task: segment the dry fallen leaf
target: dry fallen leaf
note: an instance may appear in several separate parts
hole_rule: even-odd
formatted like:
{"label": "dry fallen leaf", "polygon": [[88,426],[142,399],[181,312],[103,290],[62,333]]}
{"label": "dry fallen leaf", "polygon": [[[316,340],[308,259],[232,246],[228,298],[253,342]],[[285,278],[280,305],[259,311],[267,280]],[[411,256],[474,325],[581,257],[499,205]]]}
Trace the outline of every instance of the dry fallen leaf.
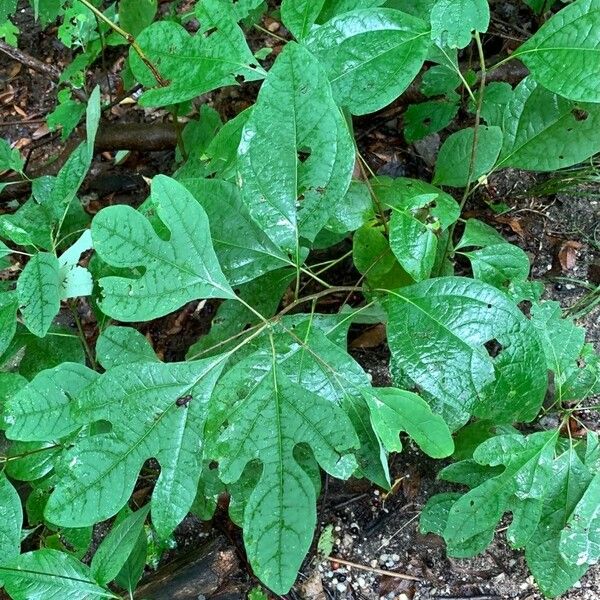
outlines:
{"label": "dry fallen leaf", "polygon": [[372,348],[377,347],[383,343],[386,339],[386,327],[382,324],[378,324],[363,333],[351,342],[350,347],[353,348]]}
{"label": "dry fallen leaf", "polygon": [[577,259],[577,251],[581,249],[582,245],[580,242],[570,240],[563,243],[559,251],[558,258],[563,271],[571,271],[575,267]]}
{"label": "dry fallen leaf", "polygon": [[499,215],[494,218],[498,222],[509,226],[512,231],[520,237],[524,239],[525,235],[521,223],[521,222],[518,218],[501,215]]}

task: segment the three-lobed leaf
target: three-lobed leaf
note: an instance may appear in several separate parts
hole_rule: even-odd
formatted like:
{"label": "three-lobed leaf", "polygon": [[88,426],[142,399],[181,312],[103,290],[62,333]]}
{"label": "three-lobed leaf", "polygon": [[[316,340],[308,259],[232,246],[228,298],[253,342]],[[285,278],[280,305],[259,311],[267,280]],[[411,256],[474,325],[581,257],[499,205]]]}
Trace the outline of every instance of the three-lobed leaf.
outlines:
{"label": "three-lobed leaf", "polygon": [[152,521],[159,536],[165,540],[185,516],[193,503],[202,466],[203,433],[208,401],[224,364],[222,356],[202,361],[164,364],[157,362],[137,363],[134,373],[128,363],[110,369],[78,395],[76,414],[82,421],[90,423],[102,420],[112,423],[111,432],[80,438],[66,454],[58,469],[60,478],[47,504],[46,515],[50,521],[68,527],[83,527],[111,517],[123,507],[131,495],[139,472],[145,460],[156,457],[161,466],[161,474],[154,489],[152,500]]}
{"label": "three-lobed leaf", "polygon": [[286,594],[296,579],[298,569],[310,546],[316,521],[316,493],[312,480],[296,461],[293,449],[299,444],[308,444],[320,465],[332,475],[345,479],[355,471],[356,462],[349,452],[359,444],[353,428],[345,413],[328,400],[293,382],[274,361],[270,350],[249,356],[226,374],[214,394],[226,408],[223,416],[226,426],[218,438],[216,448],[221,478],[226,484],[238,481],[248,463],[256,459],[262,462],[262,473],[247,502],[244,514],[244,538],[247,554],[255,572],[275,593]]}

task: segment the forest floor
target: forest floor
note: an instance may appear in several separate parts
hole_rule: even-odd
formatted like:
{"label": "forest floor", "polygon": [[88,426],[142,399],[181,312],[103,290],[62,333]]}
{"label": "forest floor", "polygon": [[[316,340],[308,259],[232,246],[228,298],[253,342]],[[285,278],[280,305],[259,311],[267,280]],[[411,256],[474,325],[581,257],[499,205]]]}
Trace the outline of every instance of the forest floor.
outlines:
{"label": "forest floor", "polygon": [[[448,487],[434,478],[440,466],[407,444],[405,452],[392,458],[391,468],[395,483],[392,492],[387,494],[363,481],[339,482],[325,479],[318,513],[319,531],[331,524],[334,536],[333,560],[320,561],[312,551],[303,566],[298,582],[288,597],[292,599],[421,600],[440,598],[448,600],[537,600],[541,598],[526,567],[522,554],[510,549],[501,531],[484,555],[468,561],[447,558],[441,538],[418,533],[418,517],[429,496]],[[509,169],[493,177],[467,207],[468,215],[487,222],[528,253],[532,263],[532,277],[545,283],[545,295],[580,316],[578,323],[586,328],[588,341],[600,346],[600,184],[584,183],[557,190],[547,178]],[[56,81],[0,53],[0,135],[15,143],[34,167],[61,153],[63,146],[58,135],[49,131],[43,120],[55,105]],[[441,140],[436,135],[409,147],[403,140],[401,111],[387,111],[355,122],[360,151],[377,174],[430,178],[432,161]],[[132,152],[122,164],[115,165],[113,152],[97,156],[82,192],[88,211],[94,213],[107,204],[126,203],[138,206],[149,191],[145,179],[171,170],[175,151],[168,149],[151,153]],[[182,359],[188,346],[208,329],[214,306],[209,303],[196,319],[196,306],[188,306],[179,314],[153,322],[144,330],[160,355],[169,360]],[[240,532],[229,524],[222,509],[211,523],[202,523],[190,516],[177,531],[178,548],[167,555],[167,559],[186,554],[216,535],[224,536],[240,557],[239,566],[227,586],[240,595],[254,584],[244,564]],[[376,385],[389,385],[388,352],[379,331],[354,330],[353,356],[370,372]],[[21,17],[27,25],[19,48],[43,62],[59,67],[71,58],[53,35],[33,27],[30,14]],[[161,122],[167,117],[164,111],[146,111],[133,103],[114,106],[107,117],[114,122]],[[251,101],[233,88],[204,98],[226,118],[234,116]],[[600,596],[600,567],[593,568],[564,598],[570,600],[597,600]],[[582,420],[589,429],[600,431],[598,412],[583,413]],[[101,64],[91,76],[106,88],[107,74]],[[352,271],[352,264],[340,263],[340,279]],[[107,76],[115,83],[119,64]],[[11,210],[9,203],[1,202],[0,213]]]}

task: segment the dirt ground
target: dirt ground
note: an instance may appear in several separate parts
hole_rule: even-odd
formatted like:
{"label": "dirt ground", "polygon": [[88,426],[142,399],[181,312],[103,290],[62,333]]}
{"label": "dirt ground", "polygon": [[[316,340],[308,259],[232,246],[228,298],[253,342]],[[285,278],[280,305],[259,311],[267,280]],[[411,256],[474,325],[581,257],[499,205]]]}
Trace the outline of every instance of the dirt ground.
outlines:
{"label": "dirt ground", "polygon": [[[392,457],[391,468],[396,483],[393,492],[387,495],[362,481],[340,482],[325,479],[323,495],[319,502],[319,528],[333,525],[335,544],[332,555],[342,560],[320,562],[311,554],[306,560],[297,584],[287,598],[354,600],[430,600],[438,597],[447,600],[537,600],[541,598],[520,554],[509,549],[502,531],[484,555],[468,561],[447,558],[441,538],[418,534],[418,516],[430,496],[448,487],[434,478],[441,464],[426,458],[407,443],[405,453]],[[547,297],[576,312],[584,309],[600,284],[600,185],[556,194],[539,194],[532,190],[545,178],[509,169],[491,178],[488,184],[468,207],[468,214],[490,223],[531,256],[533,277],[545,283]],[[0,135],[18,143],[33,164],[61,151],[57,137],[46,130],[42,120],[54,104],[56,84],[0,54]],[[432,159],[439,146],[439,137],[408,147],[403,140],[401,119],[395,116],[382,121],[376,117],[374,121],[357,120],[356,131],[361,151],[377,173],[430,178]],[[98,157],[83,190],[91,208],[118,202],[139,203],[148,191],[142,177],[165,171],[172,162],[172,151],[130,157],[123,167],[114,167],[108,157]],[[170,358],[184,356],[187,344],[206,331],[212,309],[209,303],[200,322],[182,321],[176,317],[150,324],[147,331],[160,353]],[[241,546],[239,531],[222,520],[205,525],[190,517],[177,530],[178,550],[168,555],[184,554],[218,532],[225,535],[238,550]],[[20,47],[43,61],[59,65],[69,59],[68,53],[34,27],[29,27]],[[390,384],[385,346],[354,351],[355,358],[372,374],[376,385]],[[564,598],[570,600],[595,600],[600,598],[600,567],[595,567]],[[586,328],[588,339],[600,351],[600,305],[580,318],[580,324]],[[235,115],[246,102],[233,91],[210,99]],[[136,108],[118,109],[110,117],[138,121],[162,117]],[[600,430],[597,413],[591,412],[582,416],[589,429]],[[411,576],[419,581],[377,574],[376,569]],[[510,210],[498,216],[488,205],[505,203]],[[243,568],[238,578],[245,590],[252,582]],[[340,561],[349,561],[365,568],[349,567]]]}

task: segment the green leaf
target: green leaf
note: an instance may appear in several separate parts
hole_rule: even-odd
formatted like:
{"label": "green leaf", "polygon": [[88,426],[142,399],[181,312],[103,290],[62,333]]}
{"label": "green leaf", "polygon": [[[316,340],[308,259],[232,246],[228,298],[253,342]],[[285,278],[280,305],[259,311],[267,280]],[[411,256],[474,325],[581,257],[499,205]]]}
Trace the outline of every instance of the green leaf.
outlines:
{"label": "green leaf", "polygon": [[[567,451],[560,455],[554,462],[550,485],[546,492],[546,496],[538,527],[526,546],[526,558],[528,566],[543,594],[550,597],[559,596],[573,586],[589,567],[585,564],[576,565],[566,562],[560,553],[562,532],[593,478],[574,451]],[[584,545],[581,550],[586,551],[587,543],[583,539]],[[568,551],[579,553],[573,546]]]}
{"label": "green leaf", "polygon": [[96,343],[96,355],[99,363],[107,370],[125,364],[134,364],[140,362],[160,362],[154,351],[154,350],[145,336],[136,330],[128,327],[110,326],[102,332]]}
{"label": "green leaf", "polygon": [[57,468],[59,479],[46,507],[45,515],[51,522],[68,527],[81,527],[107,519],[118,512],[130,498],[142,465],[148,458],[156,458],[161,466],[161,474],[154,489],[152,500],[152,520],[159,537],[166,539],[187,514],[194,500],[202,465],[202,445],[206,406],[224,363],[223,356],[202,361],[166,364],[155,362],[137,363],[134,377],[129,363],[109,370],[77,396],[76,416],[85,422],[108,421],[112,424],[111,432],[78,439]]}
{"label": "green leaf", "polygon": [[334,529],[332,524],[325,526],[319,538],[317,546],[317,550],[318,556],[325,558],[331,556],[333,550],[334,544]]}
{"label": "green leaf", "polygon": [[92,239],[90,230],[86,230],[72,246],[60,256],[59,261],[61,284],[61,299],[89,296],[93,291],[93,283],[91,274],[87,269],[78,265],[82,254],[92,248]]}
{"label": "green leaf", "polygon": [[419,522],[419,529],[422,534],[433,533],[442,537],[448,520],[448,516],[451,508],[457,500],[461,497],[461,493],[449,492],[444,492],[431,497],[422,511]]}
{"label": "green leaf", "polygon": [[421,180],[402,177],[393,179],[385,177],[376,177],[371,184],[376,195],[384,205],[393,209],[408,210],[419,209],[422,205],[422,196],[431,196],[431,201],[427,208],[427,217],[428,223],[437,229],[446,230],[459,219],[460,213],[458,204],[452,196],[431,184]]}
{"label": "green leaf", "polygon": [[461,83],[460,78],[456,72],[445,65],[434,65],[427,70],[423,75],[421,83],[421,91],[425,96],[430,97],[442,95],[451,95]]}
{"label": "green leaf", "polygon": [[546,11],[550,9],[555,4],[555,0],[524,0],[525,3],[533,9],[536,13],[541,15]]}
{"label": "green leaf", "polygon": [[[490,439],[477,448],[474,455],[476,462],[482,465],[496,466],[501,465],[506,467],[502,473],[487,480],[460,498],[451,508],[443,536],[450,545],[449,552],[457,556],[467,556],[475,553],[469,545],[469,540],[476,540],[477,552],[482,551],[492,540],[496,527],[504,512],[528,500],[534,501],[540,506],[552,477],[552,462],[558,433],[552,431],[533,434],[525,438],[519,434],[499,436]],[[465,553],[461,552],[461,545],[466,545],[469,550]],[[509,529],[508,537],[510,541],[512,535]]]}
{"label": "green leaf", "polygon": [[[199,119],[190,121],[185,127],[182,133],[182,141],[188,157],[188,162],[198,162],[202,160],[215,137],[223,126],[221,118],[218,112],[207,104],[203,104],[200,108],[198,118]],[[177,147],[177,160],[182,160],[181,151]],[[176,179],[181,180],[179,176]]]}
{"label": "green leaf", "polygon": [[[410,198],[402,208],[393,208],[390,224],[390,247],[400,264],[413,279],[418,282],[429,278],[434,267],[437,255],[438,245],[438,239],[436,235],[435,221],[430,224],[424,221],[427,216],[427,208],[432,204],[436,209],[439,194],[425,194]],[[458,205],[453,201],[452,209],[458,214]]]}
{"label": "green leaf", "polygon": [[[481,117],[486,124],[490,126],[503,126],[503,119],[506,108],[513,96],[513,89],[510,84],[503,82],[492,82],[485,87],[484,96],[481,109]],[[477,108],[472,104],[470,104],[470,111],[475,112]]]}
{"label": "green leaf", "polygon": [[40,338],[28,332],[24,326],[18,326],[14,339],[7,351],[0,359],[3,368],[13,368],[17,367],[20,374],[30,379],[43,370],[53,368],[64,362],[85,363],[85,352],[80,338],[70,330],[59,327],[51,327],[46,337]]}
{"label": "green leaf", "polygon": [[140,533],[131,553],[127,559],[121,570],[115,579],[116,583],[131,594],[132,596],[143,574],[146,563],[148,551],[148,538],[144,529]]}
{"label": "green leaf", "polygon": [[554,373],[555,398],[559,401],[579,399],[569,394],[564,388],[567,381],[579,368],[578,362],[584,350],[585,340],[585,330],[577,326],[569,319],[562,319],[562,310],[558,302],[533,303],[531,310],[531,320],[540,338],[545,353],[547,369]]}
{"label": "green leaf", "polygon": [[432,27],[431,34],[432,40],[441,47],[456,48],[462,49],[469,45],[474,31],[483,33],[487,31],[490,20],[490,13],[488,0],[437,0],[431,11],[431,23]]}
{"label": "green leaf", "polygon": [[13,170],[21,174],[25,164],[25,162],[18,149],[12,149],[7,140],[0,138],[0,172],[7,170]]}
{"label": "green leaf", "polygon": [[119,23],[125,31],[136,37],[147,27],[152,23],[156,15],[158,5],[157,0],[119,0]]}
{"label": "green leaf", "polygon": [[396,10],[382,8],[357,10],[336,16],[321,27],[313,31],[305,40],[306,45],[316,56],[328,75],[336,102],[349,110],[352,114],[361,115],[374,112],[384,107],[400,96],[419,72],[425,60],[431,42],[429,29],[424,21]]}
{"label": "green leaf", "polygon": [[[459,277],[444,277],[424,282],[391,293],[387,303],[388,321],[388,341],[392,354],[392,366],[404,373],[419,387],[435,412],[440,414],[453,430],[465,424],[473,413],[501,422],[529,421],[535,418],[543,401],[547,386],[544,354],[532,325],[506,295],[487,284]],[[490,340],[500,344],[502,350],[494,359],[490,356],[484,346]]]}
{"label": "green leaf", "polygon": [[355,232],[353,240],[353,262],[358,271],[365,276],[366,280],[371,287],[378,288],[392,288],[412,282],[412,278],[401,268],[389,245],[388,241],[382,232],[371,226],[365,225]]}
{"label": "green leaf", "polygon": [[424,138],[433,133],[440,131],[449,125],[454,119],[458,112],[459,106],[458,102],[438,101],[431,101],[418,104],[414,104],[409,106],[404,115],[404,134],[406,141],[410,143]]}
{"label": "green leaf", "polygon": [[328,21],[334,17],[345,13],[359,9],[366,9],[380,6],[384,4],[386,0],[327,0],[318,18],[318,22],[321,23]]}
{"label": "green leaf", "polygon": [[600,50],[600,39],[596,34],[600,21],[600,0],[577,0],[563,9],[549,20],[528,40],[513,53],[512,58],[517,57],[528,67],[536,81],[549,90],[568,99],[584,102],[600,102],[600,74],[597,67]]}
{"label": "green leaf", "polygon": [[0,588],[6,575],[1,566],[5,565],[20,553],[21,537],[21,529],[23,522],[23,516],[20,497],[17,492],[3,473],[0,473],[0,584]]}
{"label": "green leaf", "polygon": [[58,92],[58,104],[52,112],[48,115],[47,120],[48,127],[51,132],[61,128],[61,140],[66,140],[77,126],[85,113],[86,109],[84,104],[72,98],[71,91],[67,89]]}
{"label": "green leaf", "polygon": [[576,566],[596,564],[600,559],[600,474],[597,473],[594,477],[569,518],[566,526],[561,533],[559,550],[562,557],[568,564]]}
{"label": "green leaf", "polygon": [[[216,447],[221,479],[226,483],[233,483],[239,479],[248,463],[256,459],[261,461],[263,468],[258,482],[248,500],[244,514],[244,538],[247,554],[254,571],[275,593],[284,594],[292,587],[303,559],[310,546],[316,520],[315,504],[316,500],[315,488],[310,478],[296,461],[293,450],[297,444],[308,444],[320,465],[333,476],[345,479],[356,469],[356,461],[348,451],[359,444],[348,417],[335,404],[297,384],[287,377],[269,350],[252,355],[239,363],[224,376],[214,395],[225,408],[224,421],[228,424],[219,436]],[[265,431],[273,432],[265,437]]]}
{"label": "green leaf", "polygon": [[32,257],[23,270],[17,283],[17,290],[19,305],[24,323],[31,332],[39,337],[44,337],[48,331],[53,321],[60,309],[60,302],[62,294],[61,285],[60,265],[57,258],[53,254],[47,253],[39,253]]}
{"label": "green leaf", "polygon": [[112,206],[100,211],[91,224],[94,247],[100,256],[107,264],[120,268],[144,267],[144,274],[137,278],[111,276],[99,279],[103,294],[100,306],[107,315],[125,322],[146,321],[172,312],[190,301],[200,298],[235,298],[234,294],[221,271],[210,240],[208,221],[204,210],[182,185],[165,176],[159,175],[153,179],[152,198],[157,215],[170,232],[170,238],[167,242],[159,237],[146,218],[129,206]]}
{"label": "green leaf", "polygon": [[497,167],[511,167],[539,171],[551,171],[577,164],[600,151],[600,142],[596,133],[600,127],[600,105],[578,103],[564,99],[540,86],[529,76],[516,89],[504,113],[504,143],[498,161]]}
{"label": "green leaf", "polygon": [[2,292],[0,295],[0,357],[7,350],[15,335],[17,322],[18,298],[14,292]]}
{"label": "green leaf", "polygon": [[342,234],[355,231],[374,218],[373,201],[369,189],[365,183],[357,181],[352,181],[343,201],[336,205],[335,209],[326,227],[327,230],[335,233]]}
{"label": "green leaf", "polygon": [[[256,61],[236,20],[232,5],[218,0],[204,0],[201,5],[203,30],[192,36],[180,25],[172,21],[162,21],[154,23],[142,31],[136,40],[149,60],[155,65],[167,85],[156,87],[145,92],[139,102],[145,106],[163,106],[183,102],[223,86],[236,85],[236,77],[243,76],[246,81],[254,81],[263,78],[265,73]],[[131,68],[138,81],[147,87],[157,86],[156,78],[132,48],[129,55]],[[215,28],[213,32],[206,33],[210,28]]]}
{"label": "green leaf", "polygon": [[216,179],[185,179],[181,181],[205,210],[207,215],[215,251],[224,274],[231,285],[236,286],[252,280],[266,273],[292,264],[282,251],[272,242],[252,219],[246,206],[242,201],[239,188],[232,183]]}
{"label": "green leaf", "polygon": [[239,150],[239,166],[243,199],[252,217],[275,244],[292,255],[296,265],[300,263],[300,237],[313,241],[329,219],[336,205],[341,202],[349,186],[355,161],[355,149],[346,122],[334,102],[329,85],[318,61],[305,49],[293,42],[286,45],[276,61],[260,91],[257,102],[244,129]]}
{"label": "green leaf", "polygon": [[80,364],[65,362],[54,368],[43,371],[6,403],[6,419],[7,425],[6,436],[10,439],[28,442],[39,441],[55,441],[76,430],[81,424],[76,415],[77,408],[74,399],[82,390],[96,379],[97,373]]}
{"label": "green leaf", "polygon": [[11,443],[9,455],[12,459],[7,463],[6,470],[7,474],[12,478],[21,481],[35,481],[47,475],[53,468],[55,462],[61,452],[61,448],[50,442],[17,442],[12,444]]}
{"label": "green leaf", "polygon": [[0,39],[4,39],[7,44],[16,48],[18,43],[18,35],[20,32],[19,28],[13,24],[9,19],[5,21],[0,23]]}
{"label": "green leaf", "polygon": [[410,435],[424,452],[434,458],[442,458],[450,456],[454,451],[454,445],[450,431],[441,417],[432,413],[431,409],[427,403],[416,394],[395,388],[374,388],[362,391],[371,411],[371,422],[375,431],[381,439],[384,446],[389,452],[399,452],[403,449],[399,437],[399,433],[404,431]]}
{"label": "green leaf", "polygon": [[0,569],[0,574],[4,578],[6,591],[13,600],[37,600],[55,598],[67,598],[71,600],[90,600],[94,598],[115,598],[114,594],[100,587],[92,578],[88,567],[70,555],[56,550],[48,549],[43,549],[23,554]]}
{"label": "green leaf", "polygon": [[462,253],[470,260],[474,278],[489,284],[501,290],[506,291],[511,283],[526,282],[530,271],[530,263],[529,258],[525,252],[517,246],[504,242],[486,246],[480,249]]}
{"label": "green leaf", "polygon": [[507,241],[492,227],[476,219],[471,218],[467,220],[462,237],[455,247],[456,250],[472,246],[481,248],[504,243]]}
{"label": "green leaf", "polygon": [[233,179],[237,174],[237,151],[240,144],[243,130],[252,112],[252,108],[248,108],[226,123],[220,130],[208,146],[206,153],[210,160],[208,167],[210,172],[225,180]]}
{"label": "green leaf", "polygon": [[281,14],[283,23],[290,32],[299,40],[305,38],[316,21],[325,3],[325,0],[283,0],[281,7]]}
{"label": "green leaf", "polygon": [[[221,304],[212,322],[210,332],[202,337],[194,344],[190,348],[187,354],[188,358],[195,358],[211,356],[221,353],[233,347],[240,342],[239,334],[248,327],[254,325],[260,321],[257,315],[238,301],[228,300]],[[265,318],[270,318],[275,314],[285,291],[289,286],[296,273],[289,270],[280,270],[268,273],[244,285],[239,288],[239,297]]]}
{"label": "green leaf", "polygon": [[463,129],[449,136],[441,147],[436,164],[433,183],[437,185],[445,185],[455,187],[464,187],[470,182],[474,182],[481,176],[491,171],[501,150],[503,137],[502,130],[498,127],[479,126],[477,145],[472,175],[469,179],[470,168],[472,160],[474,139],[474,128]]}
{"label": "green leaf", "polygon": [[105,585],[116,578],[134,549],[142,532],[146,518],[150,510],[150,503],[139,510],[134,512],[117,524],[113,526],[110,532],[104,539],[94,554],[90,567],[92,576],[100,585]]}

